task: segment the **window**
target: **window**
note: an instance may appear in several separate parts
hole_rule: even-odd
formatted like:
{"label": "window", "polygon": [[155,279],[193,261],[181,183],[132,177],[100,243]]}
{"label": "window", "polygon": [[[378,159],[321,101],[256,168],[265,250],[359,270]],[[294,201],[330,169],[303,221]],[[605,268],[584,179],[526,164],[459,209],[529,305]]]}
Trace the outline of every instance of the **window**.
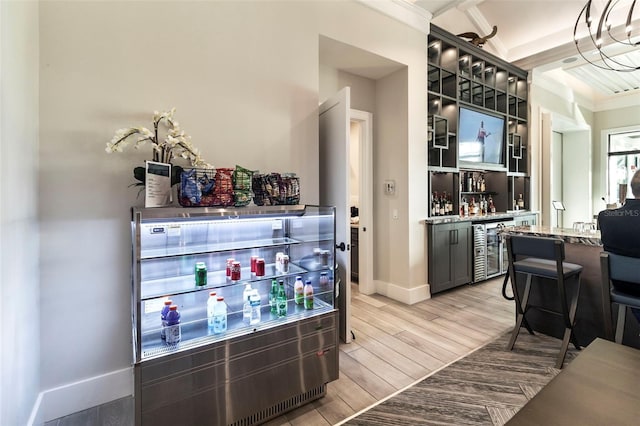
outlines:
{"label": "window", "polygon": [[608,176],[607,193],[608,202],[622,204],[626,198],[633,197],[629,184],[632,176],[640,166],[640,132],[625,132],[627,133],[610,134],[608,142]]}

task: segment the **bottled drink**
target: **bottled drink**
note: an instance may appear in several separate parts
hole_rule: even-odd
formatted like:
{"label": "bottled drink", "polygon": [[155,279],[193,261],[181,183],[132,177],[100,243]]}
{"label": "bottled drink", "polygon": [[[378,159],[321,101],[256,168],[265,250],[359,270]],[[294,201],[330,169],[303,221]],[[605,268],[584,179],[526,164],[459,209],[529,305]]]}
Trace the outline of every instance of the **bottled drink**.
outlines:
{"label": "bottled drink", "polygon": [[296,304],[301,305],[303,304],[304,298],[304,284],[301,276],[297,276],[294,285],[294,299]]}
{"label": "bottled drink", "polygon": [[313,288],[311,282],[311,280],[307,280],[305,285],[304,288],[304,303],[305,309],[313,309],[314,305],[313,294]]}
{"label": "bottled drink", "polygon": [[196,262],[195,267],[195,282],[196,286],[205,286],[207,283],[207,268],[205,262]]}
{"label": "bottled drink", "polygon": [[218,334],[226,332],[227,328],[227,306],[225,301],[223,297],[217,297],[214,310],[213,323],[213,331]]}
{"label": "bottled drink", "polygon": [[438,192],[437,191],[432,194],[432,215],[434,216],[438,216],[439,214],[438,194]]}
{"label": "bottled drink", "polygon": [[172,304],[172,300],[166,300],[160,314],[161,318],[161,331],[160,333],[162,341],[166,339],[166,331],[167,323],[166,318]]}
{"label": "bottled drink", "polygon": [[260,310],[261,303],[260,296],[257,289],[253,289],[249,295],[250,311],[250,325],[254,325],[258,324],[261,320],[261,308]]}
{"label": "bottled drink", "polygon": [[254,256],[256,255],[250,257],[250,268],[252,276],[257,274],[256,263],[257,265],[258,256]]}
{"label": "bottled drink", "polygon": [[287,298],[283,280],[280,280],[278,283],[277,307],[277,315],[281,318],[287,316]]}
{"label": "bottled drink", "polygon": [[324,289],[329,283],[329,279],[327,273],[328,272],[323,272],[320,274],[319,283],[320,288]]}
{"label": "bottled drink", "polygon": [[232,262],[231,273],[231,281],[239,281],[241,278],[241,265],[239,261],[234,261]]}
{"label": "bottled drink", "polygon": [[486,184],[485,182],[484,175],[483,175],[480,181],[480,192],[485,192],[486,190]]}
{"label": "bottled drink", "polygon": [[210,292],[210,295],[207,302],[207,315],[208,329],[211,331],[215,330],[214,329],[214,322],[215,308],[217,301],[217,297],[216,292]]}
{"label": "bottled drink", "polygon": [[495,207],[493,203],[493,200],[491,195],[489,195],[488,204],[489,202],[489,210],[491,213],[495,213]]}
{"label": "bottled drink", "polygon": [[166,322],[167,320],[166,335],[166,342],[170,344],[175,344],[179,342],[181,337],[180,315],[176,305],[171,305],[168,312]]}
{"label": "bottled drink", "polygon": [[524,209],[524,200],[522,194],[519,194],[519,197],[517,203],[518,210],[520,210]]}
{"label": "bottled drink", "polygon": [[440,199],[439,204],[439,215],[443,216],[444,214],[445,216],[445,209],[444,192],[443,195]]}
{"label": "bottled drink", "polygon": [[243,291],[243,322],[248,325],[250,324],[251,309],[249,297],[252,290],[251,284],[247,283],[244,290]]}
{"label": "bottled drink", "polygon": [[270,310],[272,314],[277,315],[277,298],[279,289],[277,280],[273,279],[271,288],[269,296]]}
{"label": "bottled drink", "polygon": [[229,281],[231,279],[231,275],[232,265],[235,259],[233,258],[228,258],[226,261],[226,276]]}

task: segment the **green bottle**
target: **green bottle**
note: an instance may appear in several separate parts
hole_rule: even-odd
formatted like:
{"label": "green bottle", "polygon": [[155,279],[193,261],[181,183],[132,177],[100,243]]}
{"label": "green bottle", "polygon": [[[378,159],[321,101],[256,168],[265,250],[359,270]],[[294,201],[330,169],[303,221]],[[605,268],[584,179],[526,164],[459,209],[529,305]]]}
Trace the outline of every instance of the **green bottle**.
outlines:
{"label": "green bottle", "polygon": [[277,315],[277,299],[279,291],[279,288],[278,283],[276,279],[273,279],[270,294],[269,293],[270,310],[272,314]]}
{"label": "green bottle", "polygon": [[287,313],[287,298],[283,280],[279,280],[279,285],[277,299],[277,314],[279,318],[286,317]]}

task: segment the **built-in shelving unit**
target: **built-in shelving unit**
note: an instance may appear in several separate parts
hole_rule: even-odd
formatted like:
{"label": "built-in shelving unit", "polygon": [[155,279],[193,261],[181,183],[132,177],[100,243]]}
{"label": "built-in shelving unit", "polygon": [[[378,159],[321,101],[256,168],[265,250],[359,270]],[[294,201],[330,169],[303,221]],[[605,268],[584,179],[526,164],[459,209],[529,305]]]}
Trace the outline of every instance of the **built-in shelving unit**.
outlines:
{"label": "built-in shelving unit", "polygon": [[[524,200],[524,210],[530,206],[528,132],[528,97],[527,72],[514,66],[432,24],[428,41],[428,69],[427,73],[428,89],[428,127],[427,131],[429,184],[430,194],[447,194],[453,206],[451,214],[459,214],[462,199],[468,197],[491,195],[497,211],[510,211],[521,194]],[[475,165],[460,161],[458,132],[460,107],[467,107],[477,111],[504,118],[504,138],[501,164],[489,164],[479,163]],[[470,175],[483,175],[485,182],[485,191],[465,190],[463,177]]]}

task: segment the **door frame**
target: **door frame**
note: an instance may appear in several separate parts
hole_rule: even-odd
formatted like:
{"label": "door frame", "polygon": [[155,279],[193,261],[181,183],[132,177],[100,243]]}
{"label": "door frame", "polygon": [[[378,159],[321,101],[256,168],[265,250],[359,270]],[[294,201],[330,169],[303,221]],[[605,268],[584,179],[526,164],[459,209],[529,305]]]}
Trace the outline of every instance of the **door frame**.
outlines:
{"label": "door frame", "polygon": [[359,292],[363,294],[372,294],[376,292],[376,287],[373,278],[373,242],[374,238],[373,215],[373,114],[369,112],[350,109],[350,121],[360,124],[359,156],[358,162],[359,172],[358,180],[359,202],[358,267],[358,276]]}

